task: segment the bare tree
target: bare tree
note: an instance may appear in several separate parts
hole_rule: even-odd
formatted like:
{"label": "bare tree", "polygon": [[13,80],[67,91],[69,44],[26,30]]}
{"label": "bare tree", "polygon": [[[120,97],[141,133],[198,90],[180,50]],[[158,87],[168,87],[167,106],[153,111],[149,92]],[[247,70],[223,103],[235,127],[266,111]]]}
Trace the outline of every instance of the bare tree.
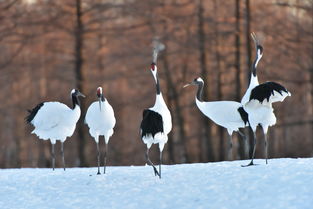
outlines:
{"label": "bare tree", "polygon": [[[204,90],[203,95],[204,99],[208,100],[209,98],[209,88],[207,64],[206,61],[207,59],[205,45],[206,45],[206,41],[205,36],[206,36],[204,26],[205,22],[204,21],[205,17],[204,16],[204,11],[203,2],[202,0],[198,0],[197,10],[198,20],[198,40],[199,60],[201,71],[201,75],[203,79],[207,86]],[[211,128],[211,123],[210,123],[208,118],[207,117],[203,117],[203,131],[200,131],[201,135],[200,136],[200,153],[201,157],[200,158],[202,162],[209,161],[214,161],[214,155],[212,147]]]}

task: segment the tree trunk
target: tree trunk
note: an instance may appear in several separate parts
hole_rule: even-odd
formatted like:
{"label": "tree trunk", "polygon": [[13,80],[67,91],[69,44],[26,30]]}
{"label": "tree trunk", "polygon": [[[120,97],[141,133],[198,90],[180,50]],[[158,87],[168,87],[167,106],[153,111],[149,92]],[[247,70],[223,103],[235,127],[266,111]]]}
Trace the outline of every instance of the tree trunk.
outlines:
{"label": "tree trunk", "polygon": [[[240,28],[240,0],[235,0],[235,15],[236,19],[235,32],[235,59],[236,79],[236,101],[240,102],[242,94],[241,96],[241,65],[240,61],[241,57],[240,50],[241,43],[240,36],[241,33]],[[237,135],[239,147],[238,145],[238,151],[240,159],[245,159],[246,157],[246,143],[242,138]]]}
{"label": "tree trunk", "polygon": [[[202,0],[198,0],[198,9],[197,13],[198,17],[198,41],[199,39],[198,47],[200,56],[199,59],[201,71],[201,75],[207,87],[204,88],[203,95],[205,100],[209,100],[209,89],[208,84],[209,86],[208,77],[208,73],[206,61],[205,39],[204,22],[204,10]],[[200,158],[202,162],[209,161],[214,161],[214,155],[212,147],[211,126],[211,125],[208,118],[202,116],[203,120],[203,125],[204,127],[203,132],[201,129],[201,135],[200,150]]]}
{"label": "tree trunk", "polygon": [[[182,163],[188,163],[190,162],[188,154],[187,149],[186,133],[184,125],[184,119],[180,103],[180,96],[174,84],[171,71],[169,69],[169,65],[167,52],[167,48],[165,48],[162,54],[163,54],[164,72],[165,70],[166,80],[167,84],[170,96],[170,97],[173,101],[175,114],[173,115],[174,123],[177,121],[179,141],[181,142],[182,150],[182,159],[179,161]],[[165,21],[164,23],[164,33],[167,34],[171,34],[167,32],[167,26]],[[164,39],[165,46],[167,46],[168,41],[166,36]],[[174,156],[174,154],[170,152],[170,156],[171,154]],[[172,160],[174,160],[174,158],[175,157],[171,157],[173,158]],[[174,150],[170,150],[168,151],[172,151]]]}
{"label": "tree trunk", "polygon": [[[83,66],[83,52],[82,54],[83,46],[83,30],[84,30],[82,21],[81,0],[76,0],[76,30],[74,35],[75,39],[75,63],[76,85],[79,90],[84,93],[86,89],[84,83],[84,78],[82,66]],[[78,135],[79,136],[78,147],[79,162],[81,163],[78,165],[84,167],[88,165],[87,164],[85,158],[84,149],[85,151],[85,138],[84,125],[83,121],[84,115],[82,115],[80,119],[77,123]],[[84,113],[86,108],[85,107],[85,103],[83,99],[81,102],[81,112]]]}
{"label": "tree trunk", "polygon": [[186,134],[186,132],[184,126],[184,119],[182,115],[182,112],[180,104],[180,98],[173,82],[169,68],[167,59],[166,48],[163,53],[164,68],[166,76],[167,85],[170,92],[169,92],[171,96],[170,96],[173,101],[175,114],[174,112],[173,116],[174,122],[177,120],[179,141],[181,141],[183,149],[182,158],[179,163],[189,163],[189,159],[187,151]]}
{"label": "tree trunk", "polygon": [[[220,46],[219,39],[219,34],[218,15],[218,8],[216,0],[213,1],[214,7],[214,14],[215,20],[214,24],[215,44],[215,57],[216,61],[217,81],[217,100],[221,101],[222,99],[222,86],[221,79],[222,81],[221,62],[221,57],[219,49],[219,44]],[[219,150],[219,160],[222,161],[225,159],[225,154],[224,137],[223,139],[224,128],[220,126],[218,126],[218,130]]]}

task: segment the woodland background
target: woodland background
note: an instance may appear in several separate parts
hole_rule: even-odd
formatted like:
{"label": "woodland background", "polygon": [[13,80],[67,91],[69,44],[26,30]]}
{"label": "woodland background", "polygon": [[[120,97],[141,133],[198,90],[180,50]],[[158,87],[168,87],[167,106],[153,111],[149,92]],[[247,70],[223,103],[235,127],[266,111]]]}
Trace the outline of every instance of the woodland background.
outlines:
{"label": "woodland background", "polygon": [[[143,109],[153,105],[155,97],[155,87],[153,78],[149,69],[152,58],[152,40],[157,37],[167,48],[159,54],[158,67],[162,92],[172,113],[173,128],[163,154],[165,164],[221,161],[226,159],[227,131],[219,128],[198,111],[194,99],[196,90],[193,86],[183,90],[182,86],[200,75],[205,81],[205,100],[240,100],[248,86],[251,64],[256,53],[249,33],[255,32],[264,47],[264,55],[258,66],[259,82],[270,80],[283,84],[293,94],[282,103],[274,103],[277,122],[276,126],[269,129],[269,154],[270,158],[289,157],[313,157],[313,0],[109,0],[0,0],[0,167],[49,167],[51,162],[50,157],[50,142],[40,140],[30,132],[34,129],[25,123],[26,111],[42,101],[59,101],[71,106],[70,94],[71,88],[77,88],[87,96],[82,102],[82,115],[74,135],[65,141],[65,158],[68,167],[81,166],[96,166],[96,145],[83,122],[84,115],[89,104],[96,100],[96,87],[102,86],[106,97],[114,108],[117,121],[115,132],[110,141],[108,161],[109,165],[141,165],[145,163],[145,146],[140,138],[139,129]],[[247,159],[249,155],[249,140],[244,141],[234,132],[233,159]],[[264,157],[262,134],[259,130],[256,157]],[[158,162],[158,149],[155,145],[151,150],[152,160]],[[61,157],[57,154],[57,165],[61,165]],[[249,128],[244,131],[249,137]]]}

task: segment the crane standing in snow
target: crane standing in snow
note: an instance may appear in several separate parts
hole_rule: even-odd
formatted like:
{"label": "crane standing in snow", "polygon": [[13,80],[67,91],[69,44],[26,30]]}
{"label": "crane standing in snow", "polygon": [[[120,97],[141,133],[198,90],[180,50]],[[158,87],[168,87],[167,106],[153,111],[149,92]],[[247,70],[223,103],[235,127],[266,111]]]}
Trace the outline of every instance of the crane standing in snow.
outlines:
{"label": "crane standing in snow", "polygon": [[[146,153],[146,157],[148,164],[152,166],[154,170],[155,175],[158,175],[161,179],[161,175],[162,153],[163,149],[168,140],[168,133],[171,131],[172,127],[171,115],[169,109],[168,109],[164,100],[160,89],[160,85],[158,76],[156,63],[157,59],[158,52],[166,47],[157,41],[153,51],[153,61],[151,65],[151,71],[153,76],[156,83],[156,98],[154,106],[150,108],[143,111],[143,118],[140,127],[141,137],[143,141],[147,147]],[[160,156],[159,172],[149,158],[149,150],[152,144],[159,144]]]}
{"label": "crane standing in snow", "polygon": [[249,86],[242,99],[241,102],[245,111],[248,113],[248,118],[249,124],[253,132],[254,141],[253,146],[253,150],[251,162],[247,166],[254,165],[253,162],[256,146],[256,129],[259,124],[262,127],[264,135],[265,145],[266,165],[267,163],[268,156],[267,145],[268,147],[267,139],[267,135],[268,127],[272,126],[276,124],[276,118],[273,111],[272,103],[280,101],[281,103],[287,96],[291,96],[290,92],[286,88],[279,84],[274,82],[267,82],[259,84],[256,72],[256,68],[258,63],[263,55],[263,48],[260,44],[259,41],[253,32],[251,35],[255,45],[256,51],[256,57],[253,63],[251,71],[251,76]]}
{"label": "crane standing in snow", "polygon": [[93,102],[89,107],[86,114],[85,121],[89,128],[89,132],[92,137],[94,137],[94,139],[97,145],[97,149],[98,171],[98,176],[100,173],[100,161],[99,140],[99,136],[104,136],[105,142],[104,165],[104,175],[106,171],[106,161],[108,150],[108,143],[110,138],[113,134],[114,133],[113,129],[115,125],[116,121],[115,117],[114,116],[114,112],[112,107],[107,100],[103,95],[102,88],[98,86],[97,90],[97,94],[98,102]]}
{"label": "crane standing in snow", "polygon": [[184,88],[190,85],[194,85],[198,86],[198,88],[195,100],[196,100],[196,104],[202,113],[209,118],[218,125],[222,126],[222,127],[226,128],[229,135],[228,158],[230,161],[232,154],[231,155],[232,144],[232,132],[237,131],[241,136],[245,136],[240,132],[239,128],[243,128],[248,125],[248,116],[242,107],[241,103],[233,101],[219,101],[203,102],[202,95],[204,83],[203,79],[199,77],[193,80],[190,84],[185,84]]}
{"label": "crane standing in snow", "polygon": [[31,132],[37,135],[41,139],[46,140],[50,139],[52,146],[52,159],[53,171],[55,168],[55,159],[54,146],[57,140],[60,140],[61,144],[61,150],[63,166],[65,171],[65,164],[64,155],[63,144],[67,137],[69,137],[73,135],[77,122],[81,114],[79,96],[86,97],[74,88],[71,92],[71,96],[73,104],[73,108],[70,108],[64,104],[59,102],[44,102],[39,104],[31,110],[29,110],[29,114],[26,118],[26,121],[31,124],[36,128]]}

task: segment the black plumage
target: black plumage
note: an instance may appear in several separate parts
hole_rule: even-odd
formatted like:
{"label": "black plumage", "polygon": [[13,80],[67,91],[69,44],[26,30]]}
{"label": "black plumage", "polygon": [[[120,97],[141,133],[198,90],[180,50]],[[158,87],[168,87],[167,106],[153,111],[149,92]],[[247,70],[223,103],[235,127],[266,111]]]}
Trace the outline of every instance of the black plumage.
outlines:
{"label": "black plumage", "polygon": [[161,132],[162,133],[164,132],[163,127],[163,121],[162,116],[158,113],[154,111],[147,109],[146,108],[143,112],[143,119],[140,126],[141,130],[141,137],[152,135],[153,138],[157,133]]}
{"label": "black plumage", "polygon": [[31,122],[34,118],[38,112],[40,108],[44,105],[43,101],[42,103],[38,104],[36,107],[31,110],[28,110],[29,114],[25,119],[27,123],[31,123]]}
{"label": "black plumage", "polygon": [[245,125],[247,125],[248,121],[249,123],[248,118],[248,113],[243,109],[245,108],[241,107],[237,109],[240,114],[241,117],[244,122]]}
{"label": "black plumage", "polygon": [[263,102],[266,98],[268,103],[269,101],[271,96],[274,95],[274,91],[275,91],[282,95],[282,92],[284,92],[288,93],[288,91],[286,88],[279,84],[274,82],[266,82],[262,84],[261,84],[254,88],[251,92],[250,99],[249,99],[250,101],[254,99],[260,101],[258,102],[263,103]]}

